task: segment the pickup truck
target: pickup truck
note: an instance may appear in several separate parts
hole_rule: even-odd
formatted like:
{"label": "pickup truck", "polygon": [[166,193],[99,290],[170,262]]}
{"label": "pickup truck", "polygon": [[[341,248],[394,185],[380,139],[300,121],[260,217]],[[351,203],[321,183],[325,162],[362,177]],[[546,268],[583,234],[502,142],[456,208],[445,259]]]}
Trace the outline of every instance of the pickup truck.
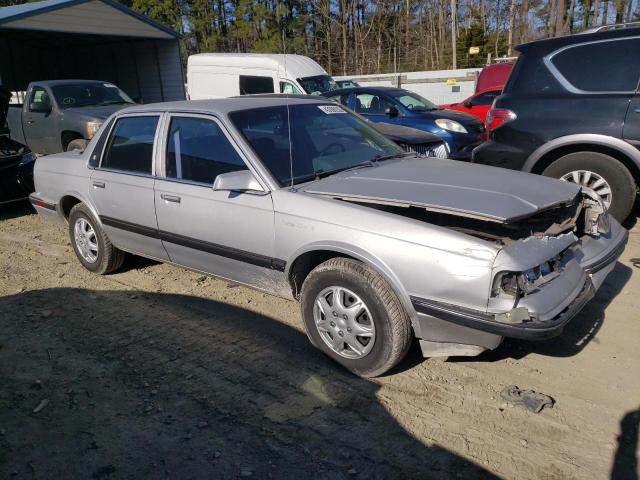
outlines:
{"label": "pickup truck", "polygon": [[28,87],[23,105],[11,105],[8,111],[7,120],[11,138],[16,141],[26,145],[34,152],[41,155],[51,154],[74,150],[83,150],[105,120],[116,111],[135,103],[128,95],[115,85],[108,82],[92,80],[57,80],[51,81],[32,82]]}

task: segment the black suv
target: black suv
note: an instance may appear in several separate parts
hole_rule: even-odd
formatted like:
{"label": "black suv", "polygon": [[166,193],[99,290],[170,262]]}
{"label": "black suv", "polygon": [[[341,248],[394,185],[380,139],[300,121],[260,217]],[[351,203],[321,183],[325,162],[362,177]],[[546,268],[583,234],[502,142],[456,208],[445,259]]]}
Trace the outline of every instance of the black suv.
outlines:
{"label": "black suv", "polygon": [[538,41],[516,47],[520,55],[501,96],[496,99],[487,119],[490,140],[474,149],[473,162],[537,173],[578,183],[591,188],[599,194],[614,217],[621,221],[628,216],[633,206],[640,177],[640,27],[612,29]]}

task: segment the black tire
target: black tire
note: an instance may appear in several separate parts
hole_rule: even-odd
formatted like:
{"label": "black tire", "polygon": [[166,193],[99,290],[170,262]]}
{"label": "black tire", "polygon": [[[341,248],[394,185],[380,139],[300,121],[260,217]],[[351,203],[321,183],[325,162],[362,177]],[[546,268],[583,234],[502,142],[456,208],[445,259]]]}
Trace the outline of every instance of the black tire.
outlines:
{"label": "black tire", "polygon": [[66,151],[70,152],[75,150],[84,151],[88,145],[88,141],[84,139],[75,139],[70,142],[67,146]]}
{"label": "black tire", "polygon": [[[364,377],[374,377],[384,374],[404,358],[411,344],[413,334],[410,319],[401,302],[391,287],[375,270],[363,263],[348,258],[333,258],[321,264],[309,273],[302,286],[300,302],[302,316],[308,337],[314,346],[354,373]],[[314,320],[313,309],[317,297],[326,287],[337,286],[349,289],[363,300],[369,309],[376,331],[374,343],[369,353],[359,359],[351,359],[341,356],[332,350],[321,337]]]}
{"label": "black tire", "polygon": [[633,207],[636,195],[636,186],[634,178],[626,167],[620,161],[606,154],[585,151],[572,153],[559,158],[546,168],[542,174],[550,177],[559,178],[568,173],[578,170],[588,170],[601,176],[611,186],[611,204],[608,210],[612,216],[621,222],[627,218]]}
{"label": "black tire", "polygon": [[[87,270],[101,275],[110,273],[121,267],[124,261],[125,253],[113,246],[111,242],[99,223],[86,205],[81,202],[73,207],[69,215],[69,232],[70,240],[79,261]],[[74,233],[75,225],[79,219],[83,219],[87,221],[93,229],[95,233],[96,242],[98,246],[97,258],[94,262],[90,262],[83,257],[76,242]]]}

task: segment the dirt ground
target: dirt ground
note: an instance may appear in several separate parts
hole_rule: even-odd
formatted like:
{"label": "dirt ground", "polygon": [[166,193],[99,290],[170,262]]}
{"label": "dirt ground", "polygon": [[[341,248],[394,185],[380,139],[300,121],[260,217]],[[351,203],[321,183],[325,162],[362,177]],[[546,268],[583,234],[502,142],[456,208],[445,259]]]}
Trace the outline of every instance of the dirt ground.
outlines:
{"label": "dirt ground", "polygon": [[[23,205],[0,210],[0,478],[38,479],[245,478],[383,478],[638,479],[638,433],[640,421],[640,226],[632,227],[629,245],[602,290],[559,338],[540,343],[510,341],[477,358],[422,360],[416,348],[393,373],[370,382],[346,373],[310,346],[302,329],[296,304],[171,266],[130,257],[121,272],[100,278],[84,270],[74,257],[64,226],[47,224]],[[556,405],[537,414],[501,401],[500,390],[512,384],[551,395]]]}

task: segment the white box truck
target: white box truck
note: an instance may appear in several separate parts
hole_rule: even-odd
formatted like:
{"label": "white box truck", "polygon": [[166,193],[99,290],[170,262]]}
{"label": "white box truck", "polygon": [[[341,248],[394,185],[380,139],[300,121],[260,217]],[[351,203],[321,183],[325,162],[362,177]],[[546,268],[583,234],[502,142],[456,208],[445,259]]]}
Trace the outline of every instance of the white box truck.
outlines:
{"label": "white box truck", "polygon": [[305,56],[290,54],[211,53],[205,53],[188,56],[187,79],[188,98],[192,100],[230,97],[239,95],[273,93],[308,94],[318,94],[338,88],[336,83],[318,63]]}

